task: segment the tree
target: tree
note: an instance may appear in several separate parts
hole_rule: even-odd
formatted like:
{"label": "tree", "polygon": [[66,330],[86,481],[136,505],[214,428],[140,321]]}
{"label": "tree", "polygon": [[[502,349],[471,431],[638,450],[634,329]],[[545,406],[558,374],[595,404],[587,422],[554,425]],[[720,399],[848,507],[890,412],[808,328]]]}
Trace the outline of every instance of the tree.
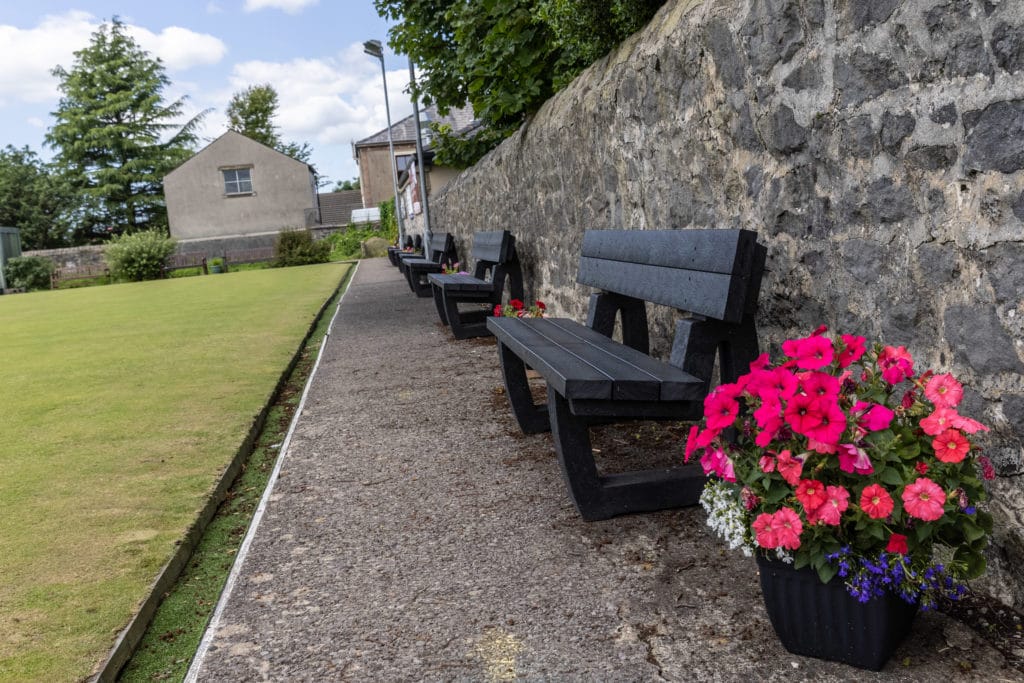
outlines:
{"label": "tree", "polygon": [[166,103],[162,93],[170,84],[161,61],[148,55],[127,33],[126,27],[116,16],[110,24],[102,24],[87,47],[75,52],[75,61],[69,71],[58,65],[52,72],[58,79],[62,96],[55,114],[56,121],[46,136],[47,144],[56,150],[54,165],[77,199],[75,211],[71,215],[76,243],[151,228],[166,229],[166,211],[162,188],[162,177],[190,156],[197,140],[195,131],[206,111],[181,124],[185,98]]}
{"label": "tree", "polygon": [[360,190],[360,179],[357,177],[352,180],[337,181],[331,191],[335,192],[342,191]]}
{"label": "tree", "polygon": [[300,144],[282,141],[274,121],[277,111],[279,100],[277,91],[269,83],[247,87],[245,90],[234,93],[227,107],[228,127],[233,130],[298,160],[308,163],[313,152],[308,142]]}
{"label": "tree", "polygon": [[36,153],[27,147],[17,149],[9,145],[0,152],[0,225],[19,228],[22,246],[26,250],[51,248],[69,245],[63,214],[71,199],[65,187],[41,161]]}
{"label": "tree", "polygon": [[470,138],[458,138],[450,131],[438,130],[437,162],[468,166],[518,128],[549,97],[625,37],[645,24],[665,0],[440,0],[374,0],[379,15],[396,23],[389,29],[389,44],[397,51],[407,54],[419,67],[420,79],[414,86],[415,93],[429,103],[435,103],[442,114],[470,102],[477,117],[486,125],[483,131]]}

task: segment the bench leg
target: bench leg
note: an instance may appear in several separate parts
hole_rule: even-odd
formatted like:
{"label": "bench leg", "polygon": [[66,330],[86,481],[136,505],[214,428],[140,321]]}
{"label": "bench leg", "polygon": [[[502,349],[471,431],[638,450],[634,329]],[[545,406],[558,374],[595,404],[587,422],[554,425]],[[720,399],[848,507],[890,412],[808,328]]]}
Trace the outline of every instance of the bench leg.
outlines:
{"label": "bench leg", "polygon": [[547,406],[537,406],[533,402],[527,378],[525,365],[521,359],[512,352],[503,344],[499,342],[498,347],[499,359],[502,371],[506,391],[512,411],[524,433],[538,433],[550,430]]}
{"label": "bench leg", "polygon": [[476,337],[487,336],[491,334],[486,326],[486,319],[492,314],[488,310],[473,310],[460,312],[458,308],[458,302],[445,295],[444,302],[447,318],[455,339],[464,339]]}
{"label": "bench leg", "polygon": [[436,309],[443,325],[450,325],[448,316],[445,309],[443,288],[435,284],[431,283],[432,293]]}
{"label": "bench leg", "polygon": [[617,515],[696,505],[706,480],[699,466],[693,465],[599,476],[594,462],[588,423],[570,412],[568,402],[549,386],[548,401],[551,429],[562,472],[571,497],[581,516],[587,521],[607,519]]}

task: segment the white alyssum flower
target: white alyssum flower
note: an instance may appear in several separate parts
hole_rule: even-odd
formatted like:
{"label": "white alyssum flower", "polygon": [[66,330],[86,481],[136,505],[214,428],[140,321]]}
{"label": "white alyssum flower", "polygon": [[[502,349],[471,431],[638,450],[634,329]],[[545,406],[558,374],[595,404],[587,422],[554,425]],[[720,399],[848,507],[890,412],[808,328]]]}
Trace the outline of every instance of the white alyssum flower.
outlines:
{"label": "white alyssum flower", "polygon": [[706,484],[699,501],[707,514],[707,525],[728,543],[730,549],[741,549],[745,556],[751,556],[755,547],[751,532],[746,521],[746,516],[736,490],[725,482],[713,478]]}

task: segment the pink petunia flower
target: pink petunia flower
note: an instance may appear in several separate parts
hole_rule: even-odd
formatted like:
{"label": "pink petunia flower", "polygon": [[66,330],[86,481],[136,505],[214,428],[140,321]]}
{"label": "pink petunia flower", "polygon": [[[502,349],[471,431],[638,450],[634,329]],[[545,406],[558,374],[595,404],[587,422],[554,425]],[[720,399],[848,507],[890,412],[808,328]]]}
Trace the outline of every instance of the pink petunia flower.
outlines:
{"label": "pink petunia flower", "polygon": [[790,508],[784,507],[775,513],[772,519],[772,527],[776,537],[778,546],[792,550],[797,550],[801,546],[800,537],[803,529],[803,525],[797,512]]}
{"label": "pink petunia flower", "polygon": [[821,411],[823,407],[817,399],[802,394],[798,394],[792,398],[786,406],[784,415],[786,421],[794,431],[800,434],[807,435],[808,431],[821,424],[823,417]]}
{"label": "pink petunia flower", "polygon": [[937,459],[943,462],[950,463],[957,463],[962,461],[966,456],[970,448],[970,444],[960,431],[951,428],[944,431],[940,434],[931,442]]}
{"label": "pink petunia flower", "polygon": [[802,479],[796,488],[795,495],[805,510],[809,512],[815,510],[827,501],[826,487],[820,482],[809,479]]}
{"label": "pink petunia flower", "polygon": [[921,477],[905,487],[901,496],[904,504],[904,508],[910,516],[926,521],[933,521],[939,519],[944,513],[943,506],[946,500],[946,495],[940,486],[926,477]]}
{"label": "pink petunia flower", "polygon": [[990,459],[986,456],[977,456],[977,462],[980,468],[981,468],[982,478],[986,480],[994,480],[996,477],[996,471]]}
{"label": "pink petunia flower", "polygon": [[889,494],[883,487],[878,484],[870,484],[863,489],[859,504],[862,510],[870,517],[874,519],[882,519],[887,517],[892,511],[894,507],[894,502]]}
{"label": "pink petunia flower", "polygon": [[904,554],[908,553],[907,537],[901,534],[893,533],[891,535],[886,548],[886,552]]}
{"label": "pink petunia flower", "polygon": [[760,456],[759,462],[759,466],[762,471],[766,473],[774,472],[776,468],[776,462],[775,458],[769,455]]}
{"label": "pink petunia flower", "polygon": [[924,389],[925,397],[937,407],[948,408],[955,408],[963,398],[963,386],[950,374],[939,374],[930,378]]}
{"label": "pink petunia flower", "polygon": [[931,436],[937,436],[945,430],[954,426],[953,421],[959,417],[954,409],[946,408],[938,408],[928,416],[920,421],[920,428],[927,434]]}
{"label": "pink petunia flower", "polygon": [[707,427],[711,429],[721,430],[732,425],[739,412],[739,403],[727,392],[717,391],[709,394],[704,401],[704,409]]}
{"label": "pink petunia flower", "polygon": [[776,532],[772,524],[774,516],[770,513],[762,513],[752,522],[752,527],[755,533],[757,543],[761,548],[772,549],[778,547],[778,540]]}
{"label": "pink petunia flower", "polygon": [[885,346],[877,359],[879,366],[882,370],[883,379],[890,384],[896,384],[905,379],[913,378],[913,361],[911,356],[903,346],[897,347]]}
{"label": "pink petunia flower", "polygon": [[693,425],[690,429],[685,447],[684,461],[688,463],[697,447],[696,443],[699,431],[699,427],[697,425]]}
{"label": "pink petunia flower", "polygon": [[842,335],[841,337],[845,345],[843,349],[839,352],[838,363],[840,368],[845,368],[860,359],[864,354],[866,350],[866,340],[864,337],[851,335]]}
{"label": "pink petunia flower", "polygon": [[971,434],[973,434],[979,431],[988,431],[988,427],[973,419],[955,414],[952,419],[952,426],[965,432]]}
{"label": "pink petunia flower", "polygon": [[777,468],[784,480],[792,486],[798,486],[802,472],[803,462],[801,458],[793,458],[789,450],[782,450],[777,457]]}
{"label": "pink petunia flower", "polygon": [[808,523],[814,524],[820,522],[829,525],[836,525],[840,524],[841,514],[848,508],[849,492],[843,486],[826,486],[826,502],[808,514]]}
{"label": "pink petunia flower", "polygon": [[785,354],[796,361],[796,366],[802,369],[813,370],[828,366],[834,358],[834,352],[831,340],[821,336],[813,336],[805,338],[784,341],[781,348]]}
{"label": "pink petunia flower", "polygon": [[761,353],[755,360],[751,362],[749,368],[751,372],[767,368],[770,363],[769,353]]}
{"label": "pink petunia flower", "polygon": [[860,415],[857,419],[859,426],[867,431],[872,432],[887,429],[895,415],[892,410],[883,405],[879,404],[864,402],[859,402],[854,405],[852,411],[854,415]]}
{"label": "pink petunia flower", "polygon": [[874,471],[873,466],[867,453],[864,449],[852,444],[841,444],[838,448],[838,458],[841,470],[848,473],[855,473],[861,475],[871,475]]}
{"label": "pink petunia flower", "polygon": [[714,474],[725,481],[735,483],[736,479],[733,462],[721,448],[707,448],[700,461],[705,474]]}
{"label": "pink petunia flower", "polygon": [[834,448],[840,440],[847,427],[847,417],[835,400],[823,399],[817,399],[818,423],[807,429],[804,433],[808,438],[833,446],[828,452],[834,452]]}
{"label": "pink petunia flower", "polygon": [[810,396],[823,399],[829,399],[834,400],[838,399],[840,392],[840,383],[837,378],[829,374],[821,372],[807,372],[800,375],[800,386],[804,393]]}

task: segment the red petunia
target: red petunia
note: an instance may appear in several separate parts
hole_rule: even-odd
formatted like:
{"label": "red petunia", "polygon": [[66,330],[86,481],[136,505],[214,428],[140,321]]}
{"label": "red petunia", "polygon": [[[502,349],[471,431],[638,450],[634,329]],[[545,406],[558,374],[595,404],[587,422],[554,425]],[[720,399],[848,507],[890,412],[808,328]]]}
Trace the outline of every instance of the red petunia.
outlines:
{"label": "red petunia", "polygon": [[784,480],[792,486],[797,486],[802,473],[803,459],[792,457],[790,450],[783,450],[778,454],[777,461],[777,468]]}
{"label": "red petunia", "polygon": [[904,554],[908,553],[907,537],[901,534],[893,533],[891,535],[886,548],[886,552]]}
{"label": "red petunia", "polygon": [[957,463],[962,461],[966,456],[970,448],[970,444],[960,431],[951,428],[946,430],[940,434],[931,442],[937,459],[943,462],[950,463]]}
{"label": "red petunia", "polygon": [[903,346],[897,347],[885,346],[878,357],[878,363],[882,371],[883,379],[890,384],[896,384],[905,379],[913,378],[913,361],[911,356]]}
{"label": "red petunia", "polygon": [[931,436],[936,436],[940,434],[944,431],[954,426],[954,421],[959,417],[954,409],[944,408],[938,408],[920,421],[920,428],[927,434]]}
{"label": "red petunia", "polygon": [[890,495],[883,487],[878,484],[870,484],[863,489],[859,504],[862,510],[870,517],[874,519],[882,519],[889,516],[894,508],[894,503]]}
{"label": "red petunia", "polygon": [[819,522],[834,526],[840,524],[841,514],[848,508],[849,492],[841,486],[827,486],[825,490],[827,500],[821,506],[808,513],[808,522],[812,524]]}
{"label": "red petunia", "polygon": [[933,481],[925,477],[921,477],[905,487],[902,496],[905,509],[910,516],[926,521],[933,521],[939,519],[944,513],[943,506],[946,500],[945,492]]}
{"label": "red petunia", "polygon": [[772,520],[772,527],[779,547],[795,550],[801,546],[800,538],[803,528],[799,515],[791,508],[783,507],[774,514]]}
{"label": "red petunia", "polygon": [[754,521],[752,525],[758,545],[763,548],[772,549],[778,547],[778,540],[776,532],[772,525],[773,517],[772,513],[761,513]]}
{"label": "red petunia", "polygon": [[827,495],[825,487],[821,482],[809,479],[801,479],[795,491],[795,495],[803,507],[807,511],[813,511],[823,504],[827,499]]}
{"label": "red petunia", "polygon": [[840,440],[847,427],[847,416],[834,400],[824,399],[817,399],[817,412],[820,417],[818,423],[810,427],[803,433],[811,439],[830,446],[828,450],[816,449],[820,452],[835,452],[835,447]]}

